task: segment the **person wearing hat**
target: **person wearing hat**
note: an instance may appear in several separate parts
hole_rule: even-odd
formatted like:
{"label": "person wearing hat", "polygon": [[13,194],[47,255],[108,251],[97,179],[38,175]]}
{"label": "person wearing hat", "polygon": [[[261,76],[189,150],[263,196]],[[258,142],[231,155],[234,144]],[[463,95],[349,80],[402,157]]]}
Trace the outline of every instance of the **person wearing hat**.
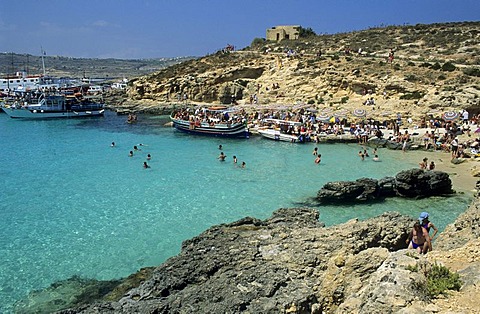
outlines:
{"label": "person wearing hat", "polygon": [[429,234],[431,228],[432,229],[434,230],[433,235],[432,235],[428,244],[429,245],[428,250],[429,251],[433,250],[432,249],[432,244],[431,244],[434,238],[438,231],[438,230],[433,223],[429,221],[429,214],[426,212],[422,212],[419,217],[419,221],[422,227],[426,229]]}

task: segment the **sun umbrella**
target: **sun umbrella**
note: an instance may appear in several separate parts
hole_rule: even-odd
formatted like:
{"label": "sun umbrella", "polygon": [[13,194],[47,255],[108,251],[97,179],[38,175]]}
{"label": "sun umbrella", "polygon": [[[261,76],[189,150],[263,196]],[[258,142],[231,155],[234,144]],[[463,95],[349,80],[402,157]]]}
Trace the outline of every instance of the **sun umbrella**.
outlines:
{"label": "sun umbrella", "polygon": [[478,129],[473,133],[480,133],[480,128],[476,128]]}
{"label": "sun umbrella", "polygon": [[347,112],[343,110],[339,111],[338,111],[334,113],[334,116],[338,118],[345,118],[347,116]]}
{"label": "sun umbrella", "polygon": [[357,117],[365,117],[367,113],[366,110],[362,109],[356,109],[353,111],[353,115]]}
{"label": "sun umbrella", "polygon": [[330,120],[331,116],[331,114],[329,113],[323,112],[321,112],[317,114],[317,120],[325,122],[328,122]]}
{"label": "sun umbrella", "polygon": [[458,113],[453,111],[448,111],[443,114],[443,119],[447,121],[452,121],[458,118]]}

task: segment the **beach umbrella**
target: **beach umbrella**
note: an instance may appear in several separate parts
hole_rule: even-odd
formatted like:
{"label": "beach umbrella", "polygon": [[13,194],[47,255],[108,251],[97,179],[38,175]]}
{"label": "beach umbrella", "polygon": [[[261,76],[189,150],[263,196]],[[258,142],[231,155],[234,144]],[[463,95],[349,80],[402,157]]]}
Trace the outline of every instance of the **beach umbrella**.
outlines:
{"label": "beach umbrella", "polygon": [[362,109],[356,109],[353,111],[353,115],[357,117],[365,117],[367,113],[366,110]]}
{"label": "beach umbrella", "polygon": [[476,129],[474,133],[480,133],[480,128],[477,128],[477,131]]}
{"label": "beach umbrella", "polygon": [[306,110],[306,111],[314,113],[317,113],[319,111],[313,108],[309,108],[307,109]]}
{"label": "beach umbrella", "polygon": [[326,112],[321,112],[317,114],[317,120],[325,122],[328,122],[330,120],[331,116],[331,114]]}
{"label": "beach umbrella", "polygon": [[334,117],[341,118],[345,118],[347,116],[347,112],[343,110],[339,111],[338,111],[334,113]]}
{"label": "beach umbrella", "polygon": [[446,121],[452,121],[458,118],[458,113],[454,111],[448,111],[443,114],[443,119]]}

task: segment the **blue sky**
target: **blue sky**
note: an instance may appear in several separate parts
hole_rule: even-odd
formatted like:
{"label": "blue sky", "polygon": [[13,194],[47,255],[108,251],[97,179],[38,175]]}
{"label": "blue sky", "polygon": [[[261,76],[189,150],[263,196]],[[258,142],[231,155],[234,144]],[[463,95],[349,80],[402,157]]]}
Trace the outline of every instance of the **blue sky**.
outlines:
{"label": "blue sky", "polygon": [[214,52],[229,43],[241,48],[248,46],[254,38],[265,38],[267,28],[278,25],[299,25],[312,28],[317,34],[345,32],[383,25],[423,24],[462,21],[480,21],[480,0],[404,0],[400,1],[378,0],[297,0],[265,0],[200,0],[196,1],[176,0],[82,0],[78,1],[58,0],[0,0],[0,52],[28,53],[39,56],[42,47],[50,55],[93,58],[123,58],[127,59],[187,56],[201,56]]}

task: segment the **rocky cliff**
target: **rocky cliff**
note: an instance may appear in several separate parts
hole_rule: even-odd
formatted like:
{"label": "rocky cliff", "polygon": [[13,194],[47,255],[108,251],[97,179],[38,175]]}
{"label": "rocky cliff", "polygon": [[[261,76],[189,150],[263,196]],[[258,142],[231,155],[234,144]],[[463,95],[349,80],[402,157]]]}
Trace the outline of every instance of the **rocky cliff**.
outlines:
{"label": "rocky cliff", "polygon": [[[147,76],[129,81],[128,100],[115,101],[114,106],[146,111],[160,111],[173,105],[187,102],[200,103],[235,103],[246,108],[269,108],[281,105],[291,108],[308,105],[319,110],[345,110],[350,113],[356,108],[368,109],[368,116],[389,118],[398,113],[414,118],[430,114],[435,115],[447,110],[467,109],[478,112],[480,88],[480,22],[475,22],[405,26],[378,28],[358,32],[330,35],[320,35],[293,41],[269,42],[255,40],[250,47],[229,53],[222,52],[181,63]],[[374,97],[375,105],[364,106],[365,101]],[[257,105],[251,105],[251,99],[254,95],[258,100]],[[391,63],[388,58],[391,52],[394,56]]]}
{"label": "rocky cliff", "polygon": [[[480,291],[480,265],[479,232],[480,202],[478,198],[467,211],[439,237],[435,244],[435,250],[425,256],[418,255],[414,250],[406,250],[405,240],[414,221],[393,211],[365,221],[353,220],[339,226],[325,227],[318,220],[319,215],[316,209],[306,208],[279,209],[268,219],[245,218],[236,222],[212,227],[195,238],[184,242],[180,254],[171,258],[154,270],[152,274],[137,287],[129,291],[117,301],[85,305],[76,309],[66,310],[60,313],[301,313],[475,313],[479,308],[475,297]],[[439,298],[432,298],[427,277],[436,265],[445,265],[459,274],[462,284],[460,291],[452,291]]]}

